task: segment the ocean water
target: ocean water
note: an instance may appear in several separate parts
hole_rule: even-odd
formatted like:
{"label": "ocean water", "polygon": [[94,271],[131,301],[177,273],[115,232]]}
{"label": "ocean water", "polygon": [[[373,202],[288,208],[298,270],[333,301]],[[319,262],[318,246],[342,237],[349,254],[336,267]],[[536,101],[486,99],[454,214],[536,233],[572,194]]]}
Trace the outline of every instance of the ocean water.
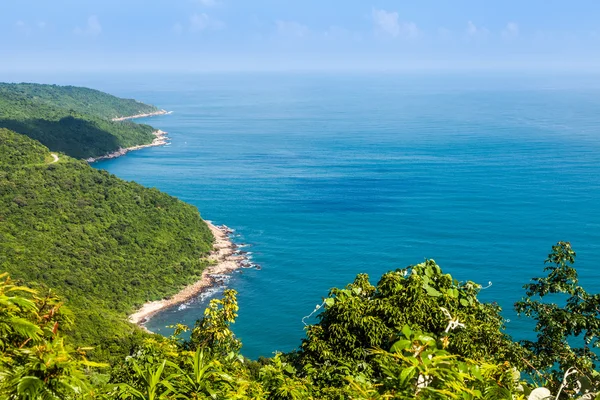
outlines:
{"label": "ocean water", "polygon": [[[511,306],[524,295],[522,287],[533,276],[540,276],[550,246],[560,240],[569,240],[578,254],[576,265],[584,285],[591,291],[600,291],[600,271],[595,266],[600,257],[600,77],[511,75],[483,76],[453,75],[288,74],[214,74],[99,78],[81,82],[97,88],[158,105],[174,114],[143,120],[169,133],[171,145],[134,152],[120,158],[93,164],[122,178],[160,189],[198,207],[203,218],[235,228],[238,242],[249,243],[253,261],[263,266],[261,270],[245,270],[232,276],[227,285],[239,291],[239,318],[233,329],[243,342],[243,354],[253,358],[296,349],[304,335],[302,318],[310,314],[332,287],[345,286],[359,273],[368,273],[373,283],[386,271],[432,259],[459,280],[473,280],[489,287],[482,292],[482,298],[502,305],[509,332],[516,338],[531,337],[531,324],[515,316]],[[149,329],[169,335],[166,326],[178,322],[191,324],[201,316],[208,299],[220,292],[216,290],[186,305],[165,311],[150,320]]]}

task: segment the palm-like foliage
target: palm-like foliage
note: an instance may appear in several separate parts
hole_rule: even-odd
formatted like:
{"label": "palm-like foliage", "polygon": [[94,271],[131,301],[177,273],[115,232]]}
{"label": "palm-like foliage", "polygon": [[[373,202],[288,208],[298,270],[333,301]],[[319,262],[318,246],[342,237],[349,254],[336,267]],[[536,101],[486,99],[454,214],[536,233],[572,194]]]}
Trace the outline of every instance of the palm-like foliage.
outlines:
{"label": "palm-like foliage", "polygon": [[175,398],[173,394],[175,391],[170,381],[170,378],[163,378],[163,373],[168,362],[167,360],[163,360],[157,367],[141,367],[133,360],[133,367],[142,389],[139,390],[128,384],[124,384],[120,386],[120,393],[119,398],[124,399],[149,400],[154,400]]}
{"label": "palm-like foliage", "polygon": [[214,398],[220,398],[219,394],[224,393],[234,388],[233,382],[234,378],[225,372],[222,363],[215,359],[211,359],[203,348],[198,348],[195,353],[186,357],[183,367],[177,367],[177,393],[188,393],[192,398],[203,398],[207,397]]}
{"label": "palm-like foliage", "polygon": [[67,322],[61,315],[60,309],[62,305],[56,297],[51,294],[39,298],[36,291],[22,286],[15,285],[7,274],[2,274],[0,284],[0,397],[10,399],[66,399],[81,396],[87,388],[83,371],[84,366],[100,366],[86,360],[82,350],[76,354],[66,346],[58,330],[61,322]]}
{"label": "palm-like foliage", "polygon": [[2,350],[12,347],[20,347],[26,341],[32,341],[36,342],[40,340],[42,336],[42,330],[35,322],[38,318],[36,303],[30,298],[21,297],[23,293],[32,294],[36,292],[26,287],[14,285],[7,273],[0,274],[0,345]]}

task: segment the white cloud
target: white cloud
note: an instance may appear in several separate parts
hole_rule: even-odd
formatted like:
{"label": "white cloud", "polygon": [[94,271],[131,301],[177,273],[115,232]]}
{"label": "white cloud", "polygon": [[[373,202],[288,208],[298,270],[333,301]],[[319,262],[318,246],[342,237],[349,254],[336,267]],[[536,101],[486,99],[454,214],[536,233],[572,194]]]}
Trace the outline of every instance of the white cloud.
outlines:
{"label": "white cloud", "polygon": [[210,30],[218,30],[224,28],[224,24],[220,21],[211,17],[205,13],[201,13],[199,14],[195,14],[190,17],[190,32],[200,32]]}
{"label": "white cloud", "polygon": [[407,22],[403,24],[403,30],[409,38],[410,37],[417,37],[419,33],[419,31],[417,25],[413,22]]}
{"label": "white cloud", "polygon": [[84,28],[76,27],[74,31],[76,34],[94,37],[99,36],[102,32],[102,27],[97,16],[93,15],[88,18],[86,26]]}
{"label": "white cloud", "polygon": [[46,22],[42,21],[38,22],[34,24],[30,24],[22,20],[19,20],[15,22],[14,26],[19,33],[25,35],[30,35],[39,31],[44,30],[47,26]]}
{"label": "white cloud", "polygon": [[16,28],[18,32],[24,35],[30,35],[32,32],[32,30],[28,24],[21,20],[17,20],[15,24],[15,28]]}
{"label": "white cloud", "polygon": [[277,32],[279,35],[293,37],[304,37],[308,35],[310,31],[308,27],[297,22],[293,21],[289,21],[277,20],[276,23]]}
{"label": "white cloud", "polygon": [[506,26],[504,30],[502,32],[502,36],[507,39],[514,39],[518,37],[520,32],[518,24],[513,22],[509,22]]}
{"label": "white cloud", "polygon": [[402,36],[411,37],[415,37],[419,35],[419,31],[417,25],[413,22],[405,22],[399,21],[399,14],[396,12],[387,11],[382,9],[372,9],[372,19],[378,33],[396,37]]}
{"label": "white cloud", "polygon": [[473,21],[468,21],[467,26],[466,32],[469,37],[474,38],[484,38],[488,36],[489,32],[486,28],[482,27],[479,27],[472,22]]}

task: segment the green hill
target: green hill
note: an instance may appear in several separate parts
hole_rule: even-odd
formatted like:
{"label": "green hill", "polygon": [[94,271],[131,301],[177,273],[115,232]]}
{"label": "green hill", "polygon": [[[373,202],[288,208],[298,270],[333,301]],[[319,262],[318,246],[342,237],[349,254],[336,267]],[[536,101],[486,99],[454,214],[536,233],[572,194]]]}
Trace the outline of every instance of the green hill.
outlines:
{"label": "green hill", "polygon": [[88,88],[71,86],[63,86],[42,84],[24,83],[13,84],[9,83],[0,83],[0,95],[8,95],[12,94],[21,96],[38,104],[44,104],[69,110],[72,110],[77,113],[94,115],[102,118],[109,119],[159,111],[157,107],[139,102],[132,99],[122,99],[100,91]]}
{"label": "green hill", "polygon": [[134,100],[122,99],[91,89],[68,86],[64,87],[53,85],[29,84],[10,84],[0,83],[0,128],[5,128],[28,136],[39,141],[53,151],[59,151],[76,158],[98,157],[122,148],[151,143],[155,137],[152,133],[155,129],[148,125],[134,123],[130,121],[111,121],[113,117],[158,111],[156,107],[138,102]]}
{"label": "green hill", "polygon": [[159,299],[196,280],[206,265],[200,258],[210,251],[213,238],[197,209],[155,189],[145,188],[133,182],[126,182],[106,172],[93,169],[86,163],[61,154],[55,164],[47,148],[26,137],[0,128],[0,270],[10,272],[11,276],[54,289],[65,299],[79,321],[78,329],[74,334],[77,342],[98,345],[103,352],[107,341],[125,339],[135,328],[125,321],[127,313],[146,301]]}

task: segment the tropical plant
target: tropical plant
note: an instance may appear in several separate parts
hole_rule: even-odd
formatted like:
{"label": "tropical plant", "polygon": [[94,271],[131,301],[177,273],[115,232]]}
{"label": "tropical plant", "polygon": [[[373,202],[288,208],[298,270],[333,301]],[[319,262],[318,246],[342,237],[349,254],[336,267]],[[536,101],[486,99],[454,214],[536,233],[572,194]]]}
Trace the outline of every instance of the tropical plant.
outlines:
{"label": "tropical plant", "polygon": [[591,294],[579,285],[577,272],[573,266],[576,255],[569,242],[558,242],[553,248],[546,261],[548,274],[545,278],[534,278],[532,283],[525,285],[526,297],[515,304],[517,312],[532,318],[536,321],[535,331],[538,332],[536,341],[525,340],[521,343],[533,353],[527,365],[527,369],[533,376],[546,383],[549,389],[567,395],[575,395],[586,390],[598,391],[600,387],[600,375],[595,369],[598,358],[597,352],[592,349],[600,347],[600,294]]}
{"label": "tropical plant", "polygon": [[382,392],[392,398],[403,399],[407,398],[430,399],[512,399],[522,398],[523,394],[517,390],[519,382],[512,369],[508,363],[495,364],[487,362],[467,359],[463,360],[438,347],[439,340],[432,336],[411,329],[406,325],[402,330],[403,337],[393,345],[390,351],[374,350],[375,362],[379,365],[382,375],[378,380],[382,387]]}
{"label": "tropical plant", "polygon": [[87,367],[99,367],[103,365],[87,361],[85,357],[85,349],[72,350],[66,345],[58,330],[62,324],[68,325],[69,321],[58,298],[51,293],[40,297],[36,291],[26,287],[16,285],[5,272],[0,278],[0,398],[13,399],[69,399],[81,396],[88,388],[84,371]]}
{"label": "tropical plant", "polygon": [[329,297],[324,300],[325,310],[319,315],[320,323],[307,327],[307,335],[298,358],[308,373],[315,373],[314,378],[338,385],[345,385],[344,376],[364,374],[367,378],[376,377],[380,372],[380,365],[373,362],[371,350],[375,348],[389,350],[399,338],[401,330],[406,326],[439,338],[441,347],[451,354],[470,359],[487,359],[491,363],[508,361],[512,366],[519,366],[525,350],[504,333],[504,320],[497,305],[480,302],[477,297],[481,286],[472,282],[461,283],[444,274],[432,259],[421,264],[384,274],[377,286],[370,285],[367,274],[358,275],[354,282],[343,289],[332,289]]}
{"label": "tropical plant", "polygon": [[212,299],[204,312],[204,317],[197,321],[192,331],[190,340],[188,346],[194,349],[201,348],[210,348],[212,353],[225,355],[234,352],[238,352],[241,348],[241,344],[229,326],[235,322],[239,308],[236,299],[237,291],[229,289],[224,291],[222,299]]}

